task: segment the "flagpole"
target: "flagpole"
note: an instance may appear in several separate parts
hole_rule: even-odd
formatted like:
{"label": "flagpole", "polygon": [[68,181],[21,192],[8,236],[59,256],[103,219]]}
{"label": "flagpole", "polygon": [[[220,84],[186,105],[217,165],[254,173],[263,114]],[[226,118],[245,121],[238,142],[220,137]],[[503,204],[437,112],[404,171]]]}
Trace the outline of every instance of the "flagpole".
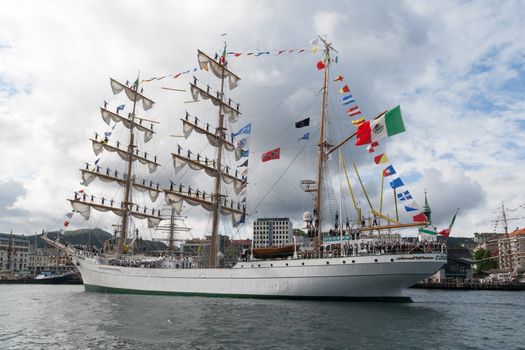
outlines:
{"label": "flagpole", "polygon": [[397,196],[396,190],[394,187],[394,199],[396,214],[396,221],[399,221],[399,215],[398,211]]}
{"label": "flagpole", "polygon": [[323,179],[322,175],[326,156],[325,151],[326,143],[324,137],[324,132],[326,115],[328,92],[329,66],[330,68],[329,56],[330,44],[325,41],[324,39],[320,38],[325,45],[323,62],[325,62],[323,88],[322,107],[320,119],[320,131],[318,147],[319,147],[318,154],[317,184],[316,203],[315,209],[317,214],[317,234],[316,241],[314,245],[314,249],[319,249],[322,243],[322,193]]}
{"label": "flagpole", "polygon": [[353,166],[355,170],[357,176],[363,191],[365,195],[365,197],[368,203],[371,210],[373,210],[373,207],[370,200],[366,190],[363,184],[359,173],[355,163],[353,163]]}
{"label": "flagpole", "polygon": [[384,174],[385,173],[381,172],[381,185],[380,198],[380,202],[379,213],[383,214],[382,213],[383,195],[384,187]]}

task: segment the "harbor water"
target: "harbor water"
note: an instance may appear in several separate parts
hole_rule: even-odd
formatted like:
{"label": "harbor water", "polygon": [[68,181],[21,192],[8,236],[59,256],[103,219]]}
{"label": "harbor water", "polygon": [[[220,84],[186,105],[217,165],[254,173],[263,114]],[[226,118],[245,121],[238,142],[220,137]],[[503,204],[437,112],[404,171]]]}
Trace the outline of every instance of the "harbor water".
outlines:
{"label": "harbor water", "polygon": [[329,302],[283,300],[264,300],[85,293],[82,285],[0,285],[0,349],[496,349],[525,349],[525,292],[412,290],[406,292],[415,302],[406,304],[386,303]]}

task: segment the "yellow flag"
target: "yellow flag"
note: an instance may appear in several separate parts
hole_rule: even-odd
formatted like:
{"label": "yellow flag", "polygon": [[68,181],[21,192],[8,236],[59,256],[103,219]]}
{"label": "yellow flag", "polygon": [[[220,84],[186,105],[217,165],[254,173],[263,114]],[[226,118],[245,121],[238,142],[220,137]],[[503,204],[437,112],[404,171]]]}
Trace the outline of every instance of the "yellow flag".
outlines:
{"label": "yellow flag", "polygon": [[313,46],[311,50],[313,54],[317,53],[318,49],[318,47],[317,46]]}

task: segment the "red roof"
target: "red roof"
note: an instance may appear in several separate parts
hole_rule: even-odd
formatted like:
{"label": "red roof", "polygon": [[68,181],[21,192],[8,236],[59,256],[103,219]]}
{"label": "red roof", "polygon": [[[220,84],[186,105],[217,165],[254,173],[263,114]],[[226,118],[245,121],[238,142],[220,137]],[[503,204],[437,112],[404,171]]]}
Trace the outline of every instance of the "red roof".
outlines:
{"label": "red roof", "polygon": [[517,229],[510,233],[509,235],[512,236],[518,236],[525,235],[525,228],[521,229]]}

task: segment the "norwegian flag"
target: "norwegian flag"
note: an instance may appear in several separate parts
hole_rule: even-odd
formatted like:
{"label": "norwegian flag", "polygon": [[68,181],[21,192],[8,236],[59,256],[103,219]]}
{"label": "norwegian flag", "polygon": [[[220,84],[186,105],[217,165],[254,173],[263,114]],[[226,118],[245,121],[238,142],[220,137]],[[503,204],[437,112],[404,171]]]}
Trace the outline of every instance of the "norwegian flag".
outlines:
{"label": "norwegian flag", "polygon": [[280,147],[264,153],[263,153],[261,158],[262,162],[265,162],[276,159],[280,159]]}

